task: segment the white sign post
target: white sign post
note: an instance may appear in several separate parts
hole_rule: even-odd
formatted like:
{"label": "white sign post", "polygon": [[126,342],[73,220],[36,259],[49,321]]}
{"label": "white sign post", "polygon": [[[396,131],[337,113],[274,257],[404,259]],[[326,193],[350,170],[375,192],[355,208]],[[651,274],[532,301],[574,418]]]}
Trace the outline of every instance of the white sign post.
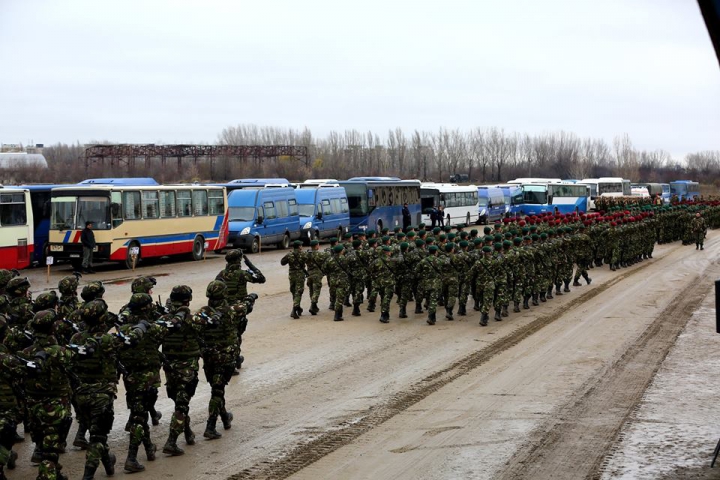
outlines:
{"label": "white sign post", "polygon": [[46,275],[46,283],[49,283],[50,271],[50,266],[53,265],[54,261],[54,257],[50,256],[47,256],[46,259],[47,272]]}
{"label": "white sign post", "polygon": [[209,247],[209,242],[206,241],[204,244],[203,256],[203,260],[204,262],[206,258],[206,254]]}
{"label": "white sign post", "polygon": [[139,255],[139,247],[133,247],[129,249],[131,250],[130,251],[132,266],[132,270],[135,271],[136,264],[138,255]]}

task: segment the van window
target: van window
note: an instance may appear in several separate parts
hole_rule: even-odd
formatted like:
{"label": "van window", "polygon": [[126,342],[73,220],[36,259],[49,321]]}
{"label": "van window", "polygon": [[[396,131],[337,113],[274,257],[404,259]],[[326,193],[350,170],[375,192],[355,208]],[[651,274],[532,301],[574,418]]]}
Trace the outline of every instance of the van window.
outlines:
{"label": "van window", "polygon": [[288,202],[283,200],[284,201],[279,201],[275,202],[275,206],[277,210],[277,214],[278,218],[284,218],[288,217]]}
{"label": "van window", "polygon": [[322,201],[323,211],[323,215],[329,215],[333,213],[331,206],[330,201],[326,199],[325,199],[323,200]]}
{"label": "van window", "polygon": [[333,213],[337,213],[336,214],[341,212],[340,200],[338,199],[331,199],[331,202]]}
{"label": "van window", "polygon": [[175,217],[175,191],[161,191],[160,194],[160,215],[162,218]]}
{"label": "van window", "polygon": [[346,198],[342,198],[340,199],[341,205],[341,212],[344,213],[349,213],[349,211],[348,202]]}
{"label": "van window", "polygon": [[273,203],[274,202],[265,202],[263,206],[264,207],[265,215],[264,217],[267,219],[273,219],[277,218],[275,207]]}
{"label": "van window", "polygon": [[123,192],[123,209],[125,213],[125,219],[131,220],[136,219],[142,218],[141,201],[140,196],[140,192]]}
{"label": "van window", "polygon": [[289,215],[291,216],[295,216],[299,215],[299,211],[297,202],[293,199],[288,200],[289,206]]}
{"label": "van window", "polygon": [[192,205],[191,192],[188,190],[177,191],[177,213],[179,217],[187,217],[192,216]]}
{"label": "van window", "polygon": [[193,204],[194,210],[194,215],[199,216],[208,215],[208,198],[207,191],[203,190],[193,190],[192,195]]}
{"label": "van window", "polygon": [[143,218],[149,219],[153,219],[158,218],[159,214],[159,200],[157,191],[142,191]]}
{"label": "van window", "polygon": [[225,212],[224,200],[223,191],[219,189],[208,190],[208,195],[209,211],[210,215],[223,215]]}

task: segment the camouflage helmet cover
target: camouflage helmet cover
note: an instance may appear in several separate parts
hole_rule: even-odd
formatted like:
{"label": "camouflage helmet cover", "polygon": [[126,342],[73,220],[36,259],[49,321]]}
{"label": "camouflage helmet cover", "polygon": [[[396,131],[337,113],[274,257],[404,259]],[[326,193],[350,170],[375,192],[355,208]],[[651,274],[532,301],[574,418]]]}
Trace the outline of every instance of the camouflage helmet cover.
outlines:
{"label": "camouflage helmet cover", "polygon": [[189,286],[185,285],[179,285],[172,288],[170,296],[170,300],[173,302],[183,303],[184,302],[188,302],[192,300],[192,290]]}
{"label": "camouflage helmet cover", "polygon": [[70,275],[62,278],[58,284],[58,288],[61,294],[70,295],[75,294],[79,284],[78,276]]}
{"label": "camouflage helmet cover", "polygon": [[7,283],[6,288],[6,292],[11,295],[20,296],[24,295],[30,287],[30,281],[25,277],[15,277],[10,279]]}
{"label": "camouflage helmet cover", "polygon": [[151,296],[145,293],[136,293],[131,296],[130,301],[128,305],[131,310],[138,310],[146,308],[151,305],[152,305],[153,301]]}
{"label": "camouflage helmet cover", "polygon": [[54,309],[58,304],[58,300],[59,300],[55,291],[51,291],[49,292],[45,292],[38,295],[33,304],[33,309],[35,312],[39,312],[43,310],[47,310]]}
{"label": "camouflage helmet cover", "polygon": [[227,263],[236,263],[241,261],[243,257],[243,253],[242,250],[238,249],[234,249],[232,250],[231,250],[226,254],[225,259]]}
{"label": "camouflage helmet cover", "polygon": [[44,311],[37,312],[29,323],[29,325],[34,332],[39,333],[49,333],[51,330],[56,319],[57,313],[53,310],[42,310]]}
{"label": "camouflage helmet cover", "polygon": [[207,298],[212,299],[221,299],[225,297],[227,288],[226,284],[223,282],[218,280],[214,280],[208,284],[206,291]]}
{"label": "camouflage helmet cover", "polygon": [[102,299],[96,299],[89,302],[85,303],[81,309],[81,317],[83,321],[89,324],[93,324],[97,323],[101,318],[108,310],[106,302]]}
{"label": "camouflage helmet cover", "polygon": [[137,278],[133,281],[131,285],[131,289],[132,293],[149,293],[152,288],[158,283],[154,277],[146,276],[142,276]]}
{"label": "camouflage helmet cover", "polygon": [[9,281],[16,276],[17,276],[17,271],[10,270],[6,269],[0,269],[0,289],[1,289],[5,288]]}
{"label": "camouflage helmet cover", "polygon": [[99,281],[95,281],[87,284],[83,289],[81,293],[82,299],[88,302],[93,300],[97,298],[101,298],[105,291],[104,285]]}

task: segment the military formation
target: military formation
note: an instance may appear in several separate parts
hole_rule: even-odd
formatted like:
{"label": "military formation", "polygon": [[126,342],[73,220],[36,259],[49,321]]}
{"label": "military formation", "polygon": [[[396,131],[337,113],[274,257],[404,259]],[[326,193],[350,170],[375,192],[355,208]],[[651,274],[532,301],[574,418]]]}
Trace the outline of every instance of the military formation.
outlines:
{"label": "military formation", "polygon": [[64,277],[58,284],[59,297],[55,290],[40,294],[33,300],[30,294],[30,282],[16,271],[0,270],[0,462],[0,480],[5,480],[19,459],[12,445],[25,440],[19,429],[21,424],[35,446],[30,462],[38,466],[37,480],[56,480],[69,478],[62,468],[61,455],[66,452],[74,413],[78,431],[70,444],[87,452],[82,480],[92,480],[101,464],[107,476],[115,473],[116,457],[108,444],[108,436],[113,427],[118,383],[123,381],[129,418],[125,427],[129,440],[124,469],[128,474],[145,470],[139,458],[141,448],[147,461],[155,461],[158,448],[151,440],[150,425],[160,425],[161,414],[154,409],[161,385],[161,369],[165,375],[166,394],[175,405],[162,453],[171,456],[184,455],[178,439],[182,437],[186,445],[193,445],[196,439],[190,423],[190,402],[198,384],[201,358],[205,378],[211,388],[204,439],[220,439],[218,420],[224,429],[232,428],[233,415],[225,406],[225,389],[242,364],[241,343],[257,294],[247,292],[247,283],[265,283],[265,276],[237,249],[226,254],[227,265],[206,288],[207,305],[194,312],[189,309],[194,293],[188,285],[174,286],[165,305],[153,300],[152,291],[157,281],[151,277],[139,277],[132,282],[129,302],[116,313],[110,312],[103,297],[105,290],[102,282],[89,282],[80,290],[80,273]]}
{"label": "military formation", "polygon": [[427,314],[426,320],[429,325],[436,325],[438,307],[444,307],[446,321],[454,320],[455,315],[467,316],[470,308],[480,313],[479,325],[487,327],[490,317],[500,322],[512,312],[517,313],[571,292],[571,288],[591,283],[590,270],[607,265],[612,272],[652,258],[655,244],[679,241],[703,249],[707,228],[720,228],[720,201],[710,200],[665,206],[642,202],[616,204],[609,210],[583,214],[548,214],[506,219],[482,230],[464,225],[438,227],[428,230],[424,224],[409,228],[345,234],[342,239],[332,238],[329,247],[322,250],[317,240],[310,241],[310,250],[303,250],[301,241],[294,242],[292,251],[282,258],[281,265],[288,265],[293,305],[290,316],[297,320],[303,313],[302,303],[305,286],[310,290],[310,315],[319,313],[319,296],[326,276],[330,300],[329,309],[334,311],[334,321],[344,321],[345,308],[352,308],[352,316],[362,316],[361,305],[365,304],[368,313],[380,309],[379,322],[390,323],[390,304],[394,298],[399,306],[399,318],[408,318],[408,305],[414,302],[414,315]]}

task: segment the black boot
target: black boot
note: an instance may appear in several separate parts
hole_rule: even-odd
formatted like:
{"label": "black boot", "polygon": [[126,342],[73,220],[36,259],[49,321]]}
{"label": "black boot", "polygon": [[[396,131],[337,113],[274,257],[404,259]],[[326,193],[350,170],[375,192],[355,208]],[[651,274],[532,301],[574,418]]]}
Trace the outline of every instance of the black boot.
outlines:
{"label": "black boot", "polygon": [[533,306],[538,306],[539,304],[539,294],[535,293],[533,294],[532,295],[532,302]]}
{"label": "black boot", "polygon": [[399,318],[407,318],[406,308],[405,306],[401,306],[399,310]]}
{"label": "black boot", "polygon": [[299,315],[297,311],[297,307],[294,306],[292,309],[290,316],[291,318],[295,319],[299,319]]}
{"label": "black boot", "polygon": [[500,309],[495,309],[494,320],[498,321],[502,321],[502,318]]}
{"label": "black boot", "polygon": [[149,411],[153,427],[154,426],[158,426],[162,417],[161,413],[156,411],[154,407],[152,407]]}
{"label": "black boot", "polygon": [[350,307],[353,305],[350,302],[349,297],[348,295],[345,299],[344,304],[342,304],[346,307]]}
{"label": "black boot", "polygon": [[704,250],[704,246],[702,243],[700,246],[700,250]]}
{"label": "black boot", "polygon": [[343,321],[344,319],[342,315],[343,313],[343,308],[342,306],[335,310],[334,322],[335,321]]}
{"label": "black boot", "polygon": [[436,321],[436,314],[434,313],[429,313],[428,315],[428,319],[426,320],[429,325],[435,325]]}
{"label": "black boot", "polygon": [[206,429],[203,435],[206,438],[212,440],[221,438],[222,436],[216,429],[216,424],[217,418],[210,418],[207,422]]}
{"label": "black boot", "polygon": [[415,310],[414,314],[422,314],[423,312],[422,306],[421,305],[421,301],[417,301],[416,303]]}
{"label": "black boot", "polygon": [[163,453],[172,456],[180,456],[185,454],[184,450],[180,448],[177,444],[177,440],[178,434],[171,432],[162,450]]}
{"label": "black boot", "polygon": [[361,316],[360,308],[359,304],[355,304],[353,305],[352,316]]}
{"label": "black boot", "polygon": [[151,438],[148,438],[143,441],[144,448],[146,453],[146,459],[149,461],[154,461],[156,458],[157,446],[149,439]]}
{"label": "black boot", "polygon": [[[113,476],[115,473],[116,456],[112,453],[108,451],[107,447],[105,447],[105,452],[101,459],[103,466],[107,476]],[[87,466],[86,471],[87,473]]]}
{"label": "black boot", "polygon": [[514,301],[514,306],[513,311],[514,313],[518,313],[521,311],[520,308],[520,302],[518,301]]}
{"label": "black boot", "polygon": [[381,312],[381,315],[379,321],[382,323],[389,323],[389,313],[387,312]]}
{"label": "black boot", "polygon": [[[94,476],[97,469],[97,466],[93,467],[86,465],[85,464],[84,473],[82,479],[83,480],[94,480]],[[0,476],[3,480],[6,480],[6,477],[3,475]]]}
{"label": "black boot", "polygon": [[564,290],[562,290],[566,293],[569,293],[571,291],[569,287],[569,280],[565,280],[567,281],[564,281]]}
{"label": "black boot", "polygon": [[446,313],[445,317],[448,321],[452,321],[454,320],[453,311],[453,307],[450,307],[446,306]]}
{"label": "black boot", "polygon": [[545,297],[545,298],[549,300],[554,298],[552,294],[553,289],[552,286],[550,286],[547,291]]}
{"label": "black boot", "polygon": [[[16,461],[18,457],[18,455],[15,451],[11,450],[10,453],[9,457],[7,461],[7,465],[6,465],[9,470],[14,470],[16,467]],[[2,467],[1,464],[0,467]]]}
{"label": "black boot", "polygon": [[195,443],[195,435],[191,428],[190,421],[190,417],[186,417],[185,420],[184,429],[184,433],[185,441],[187,445],[194,445]]}
{"label": "black boot", "polygon": [[539,300],[544,303],[545,301],[546,303],[546,293],[544,292],[540,292],[539,295]]}
{"label": "black boot", "polygon": [[486,326],[488,325],[489,315],[488,313],[482,313],[481,316],[480,325],[482,326]]}
{"label": "black boot", "polygon": [[474,304],[473,308],[475,311],[479,311],[481,310],[479,302],[479,300],[474,300]]}
{"label": "black boot", "polygon": [[573,284],[573,286],[577,287],[581,286],[580,281],[579,283],[578,279],[574,279]]}
{"label": "black boot", "polygon": [[139,446],[135,445],[129,445],[128,455],[124,465],[124,470],[129,473],[133,473],[140,472],[145,470],[144,466],[138,462],[137,457]]}
{"label": "black boot", "polygon": [[503,305],[501,309],[501,316],[504,317],[508,317],[509,315],[508,309],[508,305]]}
{"label": "black boot", "polygon": [[523,309],[528,309],[530,308],[529,303],[530,297],[529,295],[525,295],[523,299]]}
{"label": "black boot", "polygon": [[36,444],[32,454],[31,457],[31,463],[35,464],[39,464],[41,463],[43,459],[43,455],[37,444]]}
{"label": "black boot", "polygon": [[616,271],[615,264],[611,264],[610,266],[610,270],[612,271]]}
{"label": "black boot", "polygon": [[226,413],[221,413],[220,416],[223,426],[224,429],[227,430],[231,428],[234,417],[232,413],[230,412],[224,412]]}
{"label": "black boot", "polygon": [[555,295],[559,296],[563,294],[561,290],[561,284],[557,284],[556,286]]}
{"label": "black boot", "polygon": [[79,426],[73,441],[73,446],[80,448],[82,450],[86,450],[88,447],[88,442],[85,436],[87,430],[83,427]]}
{"label": "black boot", "polygon": [[331,310],[335,310],[335,299],[331,298],[330,301],[330,303],[328,309]]}
{"label": "black boot", "polygon": [[316,316],[319,311],[319,309],[317,305],[317,302],[312,302],[309,311],[313,317],[315,314]]}
{"label": "black boot", "polygon": [[462,316],[466,316],[467,314],[466,309],[466,305],[464,304],[459,304],[458,307],[458,315]]}
{"label": "black boot", "polygon": [[583,277],[586,281],[587,285],[590,285],[592,280],[591,279],[586,273],[584,276],[583,274]]}
{"label": "black boot", "polygon": [[368,304],[367,311],[370,312],[374,312],[375,310],[375,306],[376,306],[374,301],[370,300]]}

